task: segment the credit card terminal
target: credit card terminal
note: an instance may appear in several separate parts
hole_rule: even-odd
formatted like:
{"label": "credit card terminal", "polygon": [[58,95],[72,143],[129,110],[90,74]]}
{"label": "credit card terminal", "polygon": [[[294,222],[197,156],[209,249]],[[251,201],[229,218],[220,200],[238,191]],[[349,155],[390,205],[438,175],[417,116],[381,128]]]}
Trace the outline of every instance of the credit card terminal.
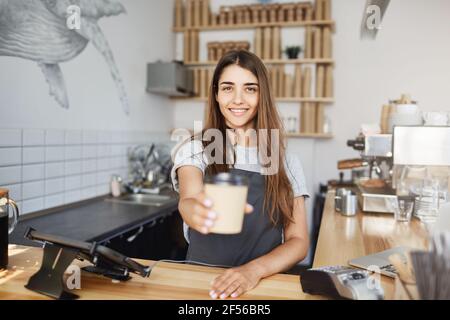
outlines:
{"label": "credit card terminal", "polygon": [[303,292],[315,295],[323,295],[338,299],[367,300],[382,300],[384,297],[384,292],[379,282],[375,277],[371,278],[371,273],[368,271],[346,266],[328,266],[309,269],[300,274],[300,280]]}

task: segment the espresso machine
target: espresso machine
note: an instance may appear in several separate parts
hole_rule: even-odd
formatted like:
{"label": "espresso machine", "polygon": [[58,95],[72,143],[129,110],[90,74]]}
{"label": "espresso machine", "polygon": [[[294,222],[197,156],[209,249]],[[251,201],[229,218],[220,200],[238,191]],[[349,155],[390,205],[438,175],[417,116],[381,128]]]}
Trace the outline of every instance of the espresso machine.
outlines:
{"label": "espresso machine", "polygon": [[359,152],[361,158],[340,161],[338,164],[338,169],[352,169],[352,179],[358,190],[358,200],[362,211],[369,212],[380,212],[391,213],[392,211],[386,205],[388,199],[396,197],[396,193],[392,186],[392,169],[393,165],[392,142],[392,134],[365,134],[361,133],[354,139],[346,141],[348,146]]}

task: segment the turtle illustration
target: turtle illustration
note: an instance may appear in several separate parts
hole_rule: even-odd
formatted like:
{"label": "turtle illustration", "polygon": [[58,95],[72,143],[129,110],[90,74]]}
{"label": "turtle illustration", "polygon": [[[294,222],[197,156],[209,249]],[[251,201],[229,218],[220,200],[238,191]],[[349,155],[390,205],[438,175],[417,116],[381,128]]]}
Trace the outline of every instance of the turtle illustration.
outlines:
{"label": "turtle illustration", "polygon": [[[98,20],[103,17],[117,15],[126,12],[124,6],[116,0],[0,0],[0,56],[8,56],[17,57],[37,62],[43,73],[49,86],[50,95],[54,97],[58,104],[64,108],[70,108],[63,75],[60,68],[59,63],[69,61],[81,53],[90,41],[102,55],[108,65],[119,95],[124,112],[129,114],[129,103],[121,77],[108,43],[98,24]],[[80,29],[70,29],[67,25],[67,8],[72,5],[78,6],[81,10],[80,21]]]}

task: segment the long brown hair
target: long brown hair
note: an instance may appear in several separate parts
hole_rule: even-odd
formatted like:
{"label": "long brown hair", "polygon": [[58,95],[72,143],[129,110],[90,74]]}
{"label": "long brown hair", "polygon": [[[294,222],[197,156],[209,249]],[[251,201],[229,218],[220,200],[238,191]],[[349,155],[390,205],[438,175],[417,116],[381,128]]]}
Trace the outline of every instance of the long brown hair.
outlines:
{"label": "long brown hair", "polygon": [[[293,221],[293,190],[287,175],[285,165],[285,138],[284,129],[275,105],[267,70],[262,61],[255,55],[247,51],[241,50],[227,52],[221,59],[216,66],[213,76],[211,85],[210,83],[206,122],[202,133],[209,129],[220,129],[223,139],[223,146],[226,146],[226,129],[228,129],[216,98],[219,86],[219,80],[225,68],[231,65],[237,65],[251,72],[258,79],[259,85],[259,101],[257,113],[254,120],[255,124],[255,128],[258,133],[260,129],[267,129],[268,133],[267,140],[263,145],[267,149],[265,154],[269,156],[271,143],[277,143],[279,146],[279,152],[277,161],[279,165],[277,174],[265,175],[265,188],[264,207],[268,213],[272,223],[276,225],[281,222],[285,226]],[[227,148],[224,147],[221,157],[223,160],[221,164],[210,162],[206,170],[206,174],[215,174],[229,171],[227,159]],[[270,133],[271,129],[279,129],[279,141],[273,141]],[[211,142],[207,141],[203,141],[204,148]]]}

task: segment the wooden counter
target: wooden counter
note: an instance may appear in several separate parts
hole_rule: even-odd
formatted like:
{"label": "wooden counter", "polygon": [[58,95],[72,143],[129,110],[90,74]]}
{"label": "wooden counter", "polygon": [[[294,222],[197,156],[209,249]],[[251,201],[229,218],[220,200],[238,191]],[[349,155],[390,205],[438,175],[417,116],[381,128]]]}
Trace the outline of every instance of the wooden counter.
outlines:
{"label": "wooden counter", "polygon": [[[425,227],[419,220],[414,217],[410,223],[397,223],[392,214],[376,213],[363,213],[359,211],[356,216],[350,217],[344,216],[334,210],[334,200],[335,190],[327,192],[326,200],[313,265],[315,267],[334,265],[347,265],[348,261],[351,259],[386,250],[398,246],[405,246],[416,249],[425,249],[427,246],[427,233]],[[384,289],[386,299],[393,299],[394,289],[394,279],[385,276],[381,276],[381,283]]]}
{"label": "wooden counter", "polygon": [[[185,299],[187,300],[211,299],[209,295],[211,280],[222,273],[223,269],[164,262],[158,262],[152,271],[150,277],[144,278],[132,274],[132,279],[126,282],[113,281],[107,278],[82,271],[81,282],[81,289],[71,291],[84,299],[94,300],[101,299]],[[8,270],[0,271],[0,300],[9,299],[51,299],[29,290],[24,287],[28,280],[39,268],[42,257],[42,249],[19,246],[10,246],[10,261]],[[302,293],[298,276],[279,274],[265,279],[253,290],[238,298],[242,300],[277,299],[305,299],[318,298]],[[142,264],[149,265],[155,265],[154,261],[137,260]],[[82,266],[83,262],[77,260],[73,263]]]}
{"label": "wooden counter", "polygon": [[[355,217],[346,217],[334,211],[334,191],[330,191],[327,195],[313,267],[329,265],[346,265],[350,259],[381,251],[401,245],[421,249],[426,248],[426,230],[415,218],[410,224],[396,223],[392,215],[388,214],[363,214],[359,212]],[[223,272],[224,269],[163,262],[157,262],[149,278],[133,275],[131,280],[126,282],[115,282],[107,278],[83,272],[81,279],[81,290],[73,290],[82,299],[209,299],[210,281]],[[9,269],[0,273],[0,299],[48,299],[46,297],[23,288],[30,276],[36,272],[40,266],[42,255],[42,249],[18,246],[11,246]],[[302,292],[298,276],[282,274],[278,274],[261,281],[259,285],[239,298],[244,300],[271,299],[324,299],[320,296],[311,296]],[[384,276],[380,276],[386,299],[393,299],[394,280]],[[155,265],[154,261],[139,261],[145,265]],[[83,265],[79,260],[76,264]]]}

